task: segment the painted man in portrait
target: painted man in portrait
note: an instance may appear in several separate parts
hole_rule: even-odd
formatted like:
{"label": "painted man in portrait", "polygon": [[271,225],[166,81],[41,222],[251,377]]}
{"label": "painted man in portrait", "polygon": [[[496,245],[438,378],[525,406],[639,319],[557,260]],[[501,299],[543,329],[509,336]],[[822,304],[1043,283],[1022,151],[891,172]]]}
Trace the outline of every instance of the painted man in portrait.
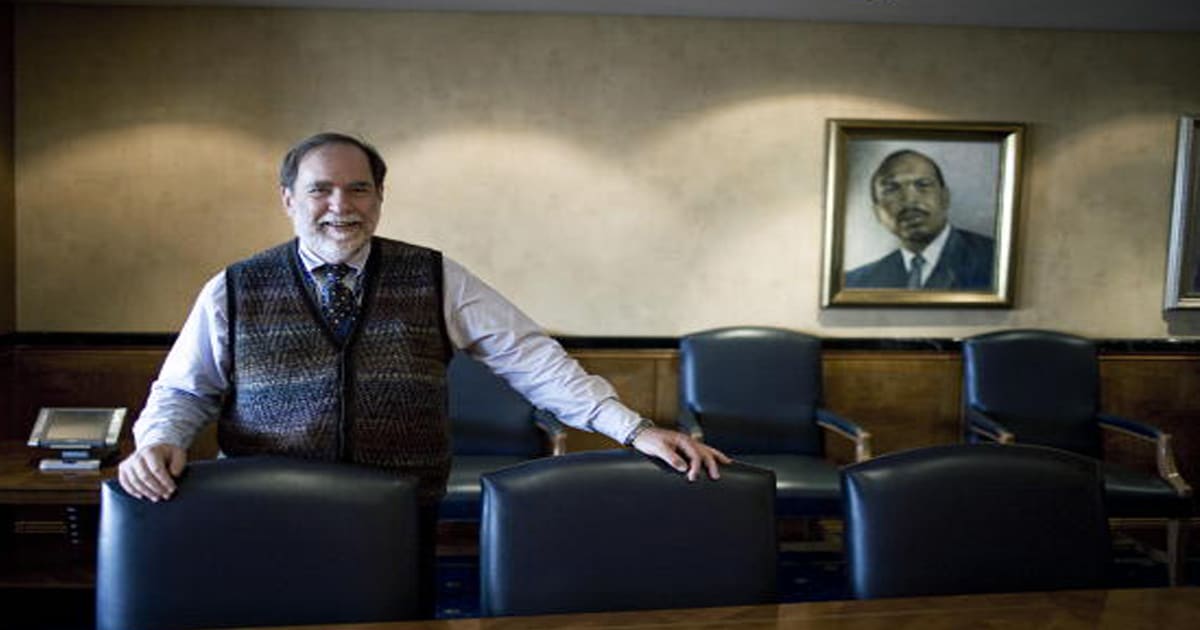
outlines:
{"label": "painted man in portrait", "polygon": [[888,154],[873,174],[870,186],[874,212],[877,220],[899,240],[899,247],[880,259],[847,271],[845,283],[846,288],[875,289],[952,290],[983,291],[992,290],[995,246],[992,238],[954,226],[949,220],[950,193],[939,166],[929,157],[916,151],[905,149]]}

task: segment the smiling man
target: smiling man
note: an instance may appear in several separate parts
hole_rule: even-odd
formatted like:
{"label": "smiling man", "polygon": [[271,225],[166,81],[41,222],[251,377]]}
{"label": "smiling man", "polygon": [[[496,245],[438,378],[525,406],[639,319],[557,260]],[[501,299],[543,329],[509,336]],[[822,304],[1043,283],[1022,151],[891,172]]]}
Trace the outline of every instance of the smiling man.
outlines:
{"label": "smiling man", "polygon": [[900,247],[878,260],[846,272],[845,286],[849,288],[873,288],[927,290],[991,290],[993,279],[994,242],[991,238],[951,225],[948,219],[950,195],[940,168],[931,158],[913,150],[903,150],[887,155],[871,178],[871,192],[875,216],[899,241]]}
{"label": "smiling man", "polygon": [[600,433],[663,460],[693,480],[703,472],[716,479],[727,456],[683,434],[658,428],[619,402],[611,384],[588,373],[531,320],[489,286],[438,251],[373,235],[380,216],[387,167],[375,148],[350,136],[325,132],[303,140],[287,153],[279,170],[282,206],[291,220],[297,238],[227,267],[207,283],[163,366],[134,429],[137,449],[119,467],[119,483],[133,496],[154,501],[169,499],[186,464],[186,450],[201,426],[217,421],[219,446],[224,455],[276,454],[381,467],[417,477],[428,587],[431,583],[432,555],[438,501],[444,493],[451,457],[447,420],[446,365],[454,349],[463,349],[487,365],[537,406],[553,412],[569,426]]}

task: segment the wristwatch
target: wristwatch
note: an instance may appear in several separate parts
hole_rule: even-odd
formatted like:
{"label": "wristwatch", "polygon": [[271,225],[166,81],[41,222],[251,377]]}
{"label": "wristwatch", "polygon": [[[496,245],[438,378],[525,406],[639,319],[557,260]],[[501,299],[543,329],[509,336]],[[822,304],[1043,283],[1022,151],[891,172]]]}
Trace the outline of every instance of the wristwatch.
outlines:
{"label": "wristwatch", "polygon": [[632,446],[634,442],[641,433],[650,428],[654,428],[657,426],[650,420],[643,417],[640,421],[628,435],[623,444],[625,446]]}

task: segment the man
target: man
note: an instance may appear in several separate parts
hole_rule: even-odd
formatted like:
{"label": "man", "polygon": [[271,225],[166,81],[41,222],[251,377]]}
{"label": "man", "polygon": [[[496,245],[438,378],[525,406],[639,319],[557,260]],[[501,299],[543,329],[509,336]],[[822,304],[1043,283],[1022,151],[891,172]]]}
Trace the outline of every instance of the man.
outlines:
{"label": "man", "polygon": [[716,480],[719,464],[731,461],[725,455],[678,432],[661,429],[618,402],[611,384],[587,373],[525,315],[464,268],[433,250],[374,236],[382,205],[386,164],[372,146],[342,134],[322,133],[300,142],[284,157],[280,177],[281,200],[298,238],[230,266],[207,283],[163,366],[134,429],[137,450],[119,465],[119,483],[133,496],[154,501],[171,498],[186,463],[186,449],[201,426],[218,420],[218,441],[224,455],[281,454],[378,466],[417,477],[428,588],[438,501],[444,493],[450,463],[445,368],[454,347],[468,350],[538,406],[548,409],[570,426],[599,432],[664,461],[694,480],[702,468]]}
{"label": "man", "polygon": [[900,247],[882,258],[846,272],[846,288],[886,288],[940,290],[991,290],[993,282],[994,242],[991,238],[951,225],[948,220],[950,196],[940,169],[932,159],[914,150],[901,150],[886,156],[871,178],[871,193],[876,219],[899,239]]}

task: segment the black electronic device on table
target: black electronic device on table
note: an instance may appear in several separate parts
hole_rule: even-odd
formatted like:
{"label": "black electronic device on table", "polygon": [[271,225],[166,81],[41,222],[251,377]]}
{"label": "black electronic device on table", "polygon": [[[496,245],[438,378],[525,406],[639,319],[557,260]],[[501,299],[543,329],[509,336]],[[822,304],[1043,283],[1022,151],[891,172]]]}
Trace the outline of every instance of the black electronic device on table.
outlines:
{"label": "black electronic device on table", "polygon": [[83,408],[47,407],[41,409],[30,436],[28,446],[52,449],[61,451],[61,458],[43,458],[38,466],[41,471],[93,471],[99,469],[101,459],[116,448],[127,408]]}

